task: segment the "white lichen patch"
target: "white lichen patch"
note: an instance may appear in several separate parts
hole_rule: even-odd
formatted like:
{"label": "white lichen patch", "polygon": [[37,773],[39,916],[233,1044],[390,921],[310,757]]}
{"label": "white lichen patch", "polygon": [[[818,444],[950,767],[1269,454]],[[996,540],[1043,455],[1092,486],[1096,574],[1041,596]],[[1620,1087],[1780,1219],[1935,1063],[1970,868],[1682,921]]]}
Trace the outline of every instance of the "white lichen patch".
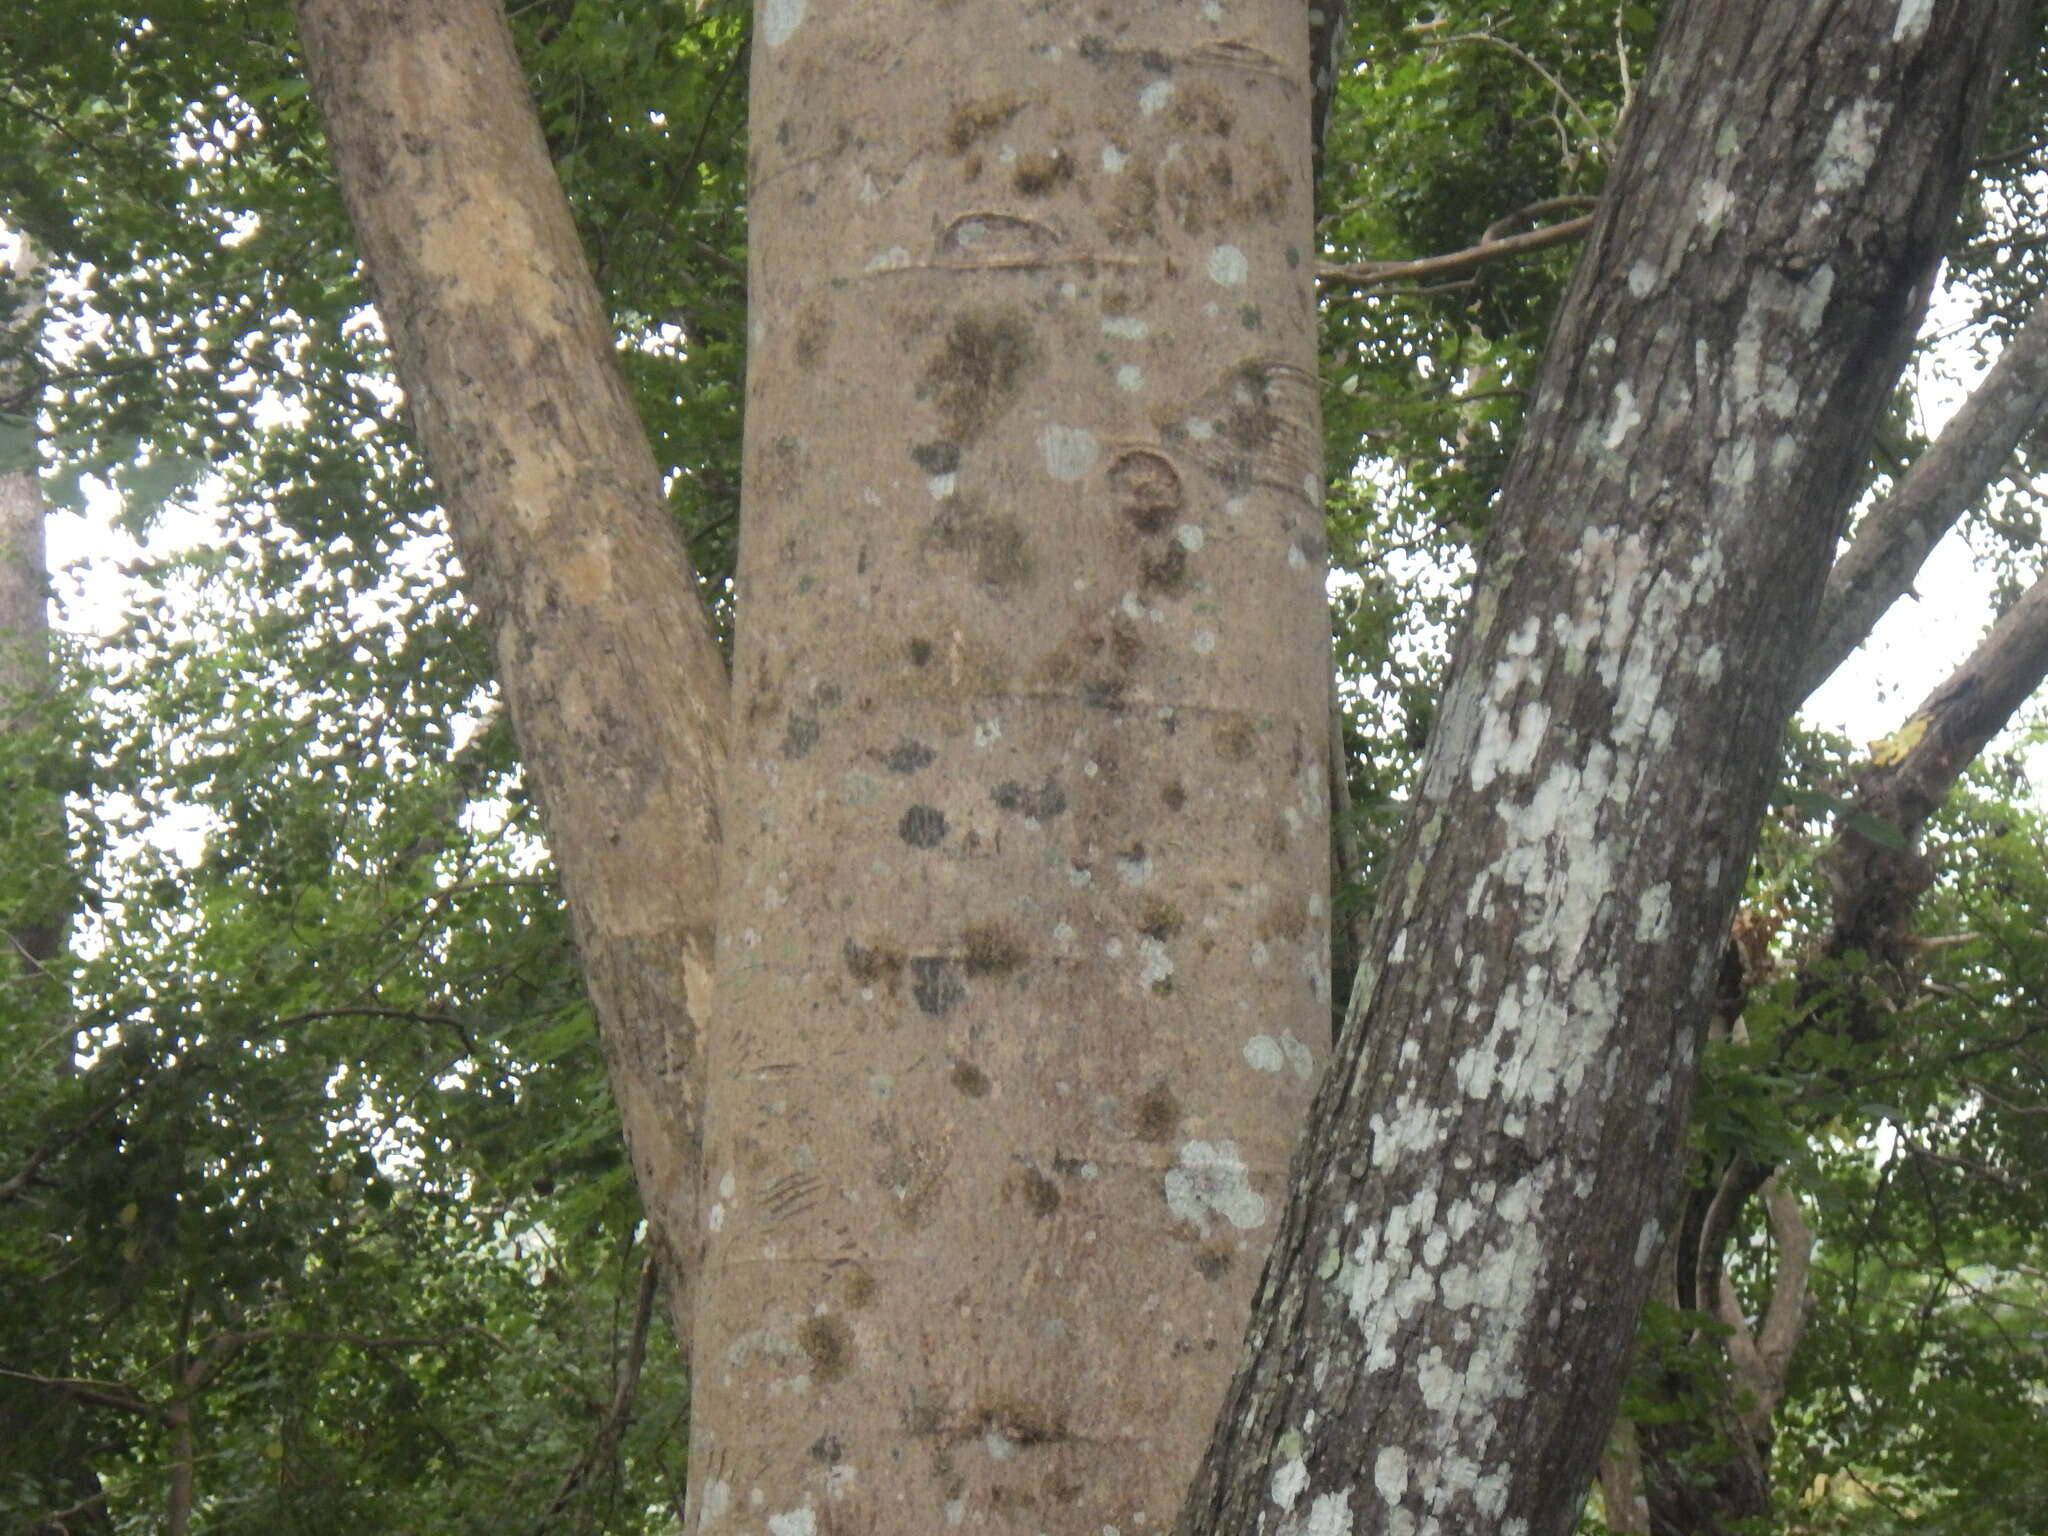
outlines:
{"label": "white lichen patch", "polygon": [[1341,1490],[1318,1495],[1312,1502],[1305,1519],[1299,1518],[1289,1521],[1281,1527],[1280,1536],[1349,1536],[1355,1526],[1347,1495]]}
{"label": "white lichen patch", "polygon": [[1088,429],[1053,423],[1041,430],[1038,440],[1043,462],[1047,472],[1055,480],[1070,482],[1083,478],[1094,465],[1099,454],[1099,441]]}
{"label": "white lichen patch", "polygon": [[1639,902],[1634,937],[1637,943],[1659,943],[1668,936],[1671,930],[1673,913],[1670,882],[1661,882],[1644,893]]}
{"label": "white lichen patch", "polygon": [[767,1523],[770,1536],[815,1536],[817,1527],[815,1513],[811,1509],[802,1508],[770,1516]]}
{"label": "white lichen patch", "polygon": [[1633,1259],[1634,1267],[1639,1270],[1645,1268],[1656,1255],[1662,1245],[1663,1233],[1660,1222],[1654,1217],[1647,1220],[1639,1235]]}
{"label": "white lichen patch", "polygon": [[1117,368],[1115,377],[1118,388],[1126,393],[1136,393],[1144,388],[1144,374],[1142,368],[1135,364],[1123,364]]}
{"label": "white lichen patch", "polygon": [[699,1518],[700,1527],[722,1519],[731,1508],[731,1487],[726,1479],[716,1479],[706,1488],[700,1505]]}
{"label": "white lichen patch", "polygon": [[1816,167],[1815,186],[1823,194],[1842,192],[1861,184],[1874,164],[1889,110],[1883,103],[1867,98],[1859,98],[1837,113],[1831,124]]}
{"label": "white lichen patch", "polygon": [[1890,38],[1894,44],[1916,40],[1925,33],[1930,23],[1933,10],[1933,0],[1901,0],[1898,12]]}
{"label": "white lichen patch", "polygon": [[1099,160],[1100,168],[1104,173],[1113,175],[1121,172],[1129,161],[1127,153],[1114,144],[1105,143],[1101,150]]}
{"label": "white lichen patch", "polygon": [[1269,1498],[1283,1513],[1292,1511],[1302,1492],[1306,1490],[1310,1479],[1303,1457],[1295,1456],[1276,1468],[1269,1479],[1268,1492]]}
{"label": "white lichen patch", "polygon": [[1251,1187],[1249,1173],[1233,1141],[1190,1140],[1180,1147],[1177,1165],[1163,1175],[1163,1194],[1170,1213],[1206,1234],[1217,1216],[1239,1231],[1257,1227],[1267,1220],[1267,1201]]}
{"label": "white lichen patch", "polygon": [[1408,1454],[1406,1448],[1396,1445],[1382,1448],[1374,1463],[1374,1484],[1384,1500],[1390,1504],[1397,1503],[1405,1494],[1409,1477]]}
{"label": "white lichen patch", "polygon": [[1174,87],[1170,80],[1161,79],[1148,82],[1139,93],[1138,102],[1141,113],[1151,117],[1162,111],[1173,95]]}
{"label": "white lichen patch", "polygon": [[1618,449],[1634,429],[1644,419],[1630,384],[1626,380],[1616,382],[1613,389],[1614,409],[1603,439],[1604,445],[1610,450]]}
{"label": "white lichen patch", "polygon": [[1131,316],[1104,317],[1099,328],[1103,335],[1118,339],[1136,341],[1144,340],[1149,334],[1149,324],[1145,319]]}
{"label": "white lichen patch", "polygon": [[1248,279],[1248,261],[1241,249],[1233,244],[1224,243],[1212,248],[1207,257],[1207,270],[1212,281],[1224,286],[1242,286]]}
{"label": "white lichen patch", "polygon": [[906,248],[899,246],[888,248],[871,256],[865,264],[865,270],[872,272],[902,269],[910,265],[910,255]]}
{"label": "white lichen patch", "polygon": [[1142,848],[1135,848],[1130,852],[1119,856],[1117,862],[1119,877],[1125,885],[1134,888],[1142,887],[1149,882],[1153,873],[1153,862]]}
{"label": "white lichen patch", "polygon": [[1168,981],[1174,975],[1174,965],[1163,941],[1147,936],[1138,941],[1139,968],[1138,981],[1141,988],[1151,990]]}
{"label": "white lichen patch", "polygon": [[1216,649],[1217,637],[1213,630],[1204,629],[1198,631],[1192,638],[1191,647],[1198,655],[1209,655]]}
{"label": "white lichen patch", "polygon": [[771,48],[780,46],[787,41],[804,19],[808,0],[762,0],[758,14],[758,24],[764,42]]}
{"label": "white lichen patch", "polygon": [[1271,1035],[1259,1034],[1246,1041],[1242,1049],[1244,1060],[1255,1070],[1268,1073],[1277,1073],[1284,1069],[1286,1056],[1279,1042]]}

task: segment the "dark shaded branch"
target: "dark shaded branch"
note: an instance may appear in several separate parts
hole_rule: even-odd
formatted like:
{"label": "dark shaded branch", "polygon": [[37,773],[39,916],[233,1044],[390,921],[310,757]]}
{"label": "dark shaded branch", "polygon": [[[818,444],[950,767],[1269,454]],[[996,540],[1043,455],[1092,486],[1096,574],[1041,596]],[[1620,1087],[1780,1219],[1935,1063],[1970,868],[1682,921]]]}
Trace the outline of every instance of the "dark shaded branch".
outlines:
{"label": "dark shaded branch", "polygon": [[1931,868],[1910,846],[1960,775],[2048,675],[2048,576],[2042,578],[1995,624],[1971,656],[1928,696],[1898,733],[1879,744],[1854,798],[1857,808],[1899,830],[1909,846],[1888,848],[1846,827],[1826,865],[1836,902],[1827,951],[1837,957],[1858,951],[1888,964],[1903,958],[1912,906],[1933,876]]}
{"label": "dark shaded branch", "polygon": [[538,1534],[565,1508],[572,1494],[588,1477],[614,1455],[631,1417],[643,1365],[654,1303],[660,1289],[659,1266],[651,1253],[643,1263],[636,1296],[632,1329],[623,1366],[606,1417],[588,1451],[566,1475],[554,1497],[533,1528]]}
{"label": "dark shaded branch", "polygon": [[1324,284],[1342,284],[1358,290],[1393,283],[1462,273],[1511,257],[1527,254],[1581,238],[1593,226],[1594,214],[1585,215],[1520,234],[1482,242],[1459,251],[1406,261],[1370,262],[1320,267],[1317,278]]}

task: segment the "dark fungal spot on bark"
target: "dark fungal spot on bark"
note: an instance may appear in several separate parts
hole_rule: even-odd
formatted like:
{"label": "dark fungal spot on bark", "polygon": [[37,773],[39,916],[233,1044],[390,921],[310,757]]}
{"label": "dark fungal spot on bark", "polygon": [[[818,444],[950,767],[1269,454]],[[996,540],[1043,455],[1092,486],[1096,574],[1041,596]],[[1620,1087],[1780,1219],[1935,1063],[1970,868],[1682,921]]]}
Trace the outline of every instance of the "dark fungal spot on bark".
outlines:
{"label": "dark fungal spot on bark", "polygon": [[911,450],[912,461],[926,473],[936,475],[952,473],[956,470],[960,461],[960,449],[957,443],[942,439],[915,445]]}
{"label": "dark fungal spot on bark", "polygon": [[947,824],[944,813],[929,805],[915,804],[905,811],[899,822],[899,837],[909,846],[924,849],[936,847],[946,836]]}
{"label": "dark fungal spot on bark", "polygon": [[821,1384],[841,1379],[851,1366],[855,1351],[853,1333],[844,1321],[831,1314],[808,1318],[798,1329],[798,1343],[810,1361],[813,1375]]}
{"label": "dark fungal spot on bark", "polygon": [[905,737],[897,746],[881,756],[881,762],[892,772],[902,775],[908,775],[919,771],[934,761],[935,754],[929,746],[912,738]]}
{"label": "dark fungal spot on bark", "polygon": [[1182,1116],[1182,1108],[1170,1089],[1163,1083],[1155,1083],[1134,1104],[1137,1139],[1149,1142],[1161,1142],[1167,1140],[1179,1126]]}
{"label": "dark fungal spot on bark", "polygon": [[1060,815],[1067,809],[1067,798],[1056,777],[1049,775],[1044,784],[1035,790],[1013,780],[1005,781],[991,790],[991,799],[998,808],[1014,812],[1034,822],[1043,823]]}
{"label": "dark fungal spot on bark", "polygon": [[979,1099],[987,1096],[991,1085],[986,1073],[972,1063],[962,1060],[955,1063],[950,1075],[950,1081],[957,1091],[969,1098]]}
{"label": "dark fungal spot on bark", "polygon": [[936,1017],[945,1017],[967,996],[960,963],[947,957],[918,957],[911,960],[913,998],[921,1012]]}
{"label": "dark fungal spot on bark", "polygon": [[969,977],[993,976],[998,977],[1010,975],[1022,967],[1027,957],[1026,948],[997,923],[969,924],[963,932],[964,970]]}

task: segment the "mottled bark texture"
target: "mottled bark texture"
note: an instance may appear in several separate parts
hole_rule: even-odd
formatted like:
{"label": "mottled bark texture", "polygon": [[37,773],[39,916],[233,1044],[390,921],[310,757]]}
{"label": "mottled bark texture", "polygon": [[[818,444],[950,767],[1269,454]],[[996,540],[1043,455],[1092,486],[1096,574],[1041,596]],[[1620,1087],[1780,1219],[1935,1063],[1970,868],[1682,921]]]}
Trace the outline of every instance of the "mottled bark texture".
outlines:
{"label": "mottled bark texture", "polygon": [[707,1063],[707,1251],[694,1356],[692,1531],[1134,1533],[1170,1523],[1227,1382],[1327,1028],[1327,620],[1314,356],[1306,15],[1295,0],[1010,4],[774,0],[757,11],[753,68],[751,338],[734,732],[719,929],[719,1016]]}
{"label": "mottled bark texture", "polygon": [[1664,1231],[1710,991],[1856,464],[1910,342],[2018,5],[2015,0],[1676,0],[1620,145],[1610,187],[1553,334],[1520,452],[1505,487],[1405,838],[1393,859],[1337,1063],[1320,1090],[1242,1368],[1182,1520],[1183,1532],[1561,1534],[1570,1530],[1600,1451]]}
{"label": "mottled bark texture", "polygon": [[716,821],[714,793],[727,725],[728,685],[648,446],[613,356],[613,339],[549,162],[498,0],[304,0],[298,12],[309,77],[327,122],[333,158],[428,466],[443,496],[557,862],[641,1192],[670,1280],[672,1313],[687,1338],[687,1292],[695,1248],[698,1034],[709,1006]]}

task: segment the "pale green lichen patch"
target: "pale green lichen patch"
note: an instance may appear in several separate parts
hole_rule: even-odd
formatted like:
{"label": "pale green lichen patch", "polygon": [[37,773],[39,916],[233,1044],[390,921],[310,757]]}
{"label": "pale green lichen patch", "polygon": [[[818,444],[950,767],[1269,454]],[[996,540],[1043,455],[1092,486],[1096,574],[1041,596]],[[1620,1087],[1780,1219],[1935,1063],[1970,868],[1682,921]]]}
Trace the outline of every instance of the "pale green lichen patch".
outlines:
{"label": "pale green lichen patch", "polygon": [[1163,1182],[1164,1199],[1173,1215],[1206,1235],[1213,1218],[1220,1218],[1237,1230],[1249,1230],[1267,1221],[1267,1201],[1251,1187],[1249,1173],[1233,1141],[1190,1140],[1181,1146],[1177,1165],[1166,1172]]}

